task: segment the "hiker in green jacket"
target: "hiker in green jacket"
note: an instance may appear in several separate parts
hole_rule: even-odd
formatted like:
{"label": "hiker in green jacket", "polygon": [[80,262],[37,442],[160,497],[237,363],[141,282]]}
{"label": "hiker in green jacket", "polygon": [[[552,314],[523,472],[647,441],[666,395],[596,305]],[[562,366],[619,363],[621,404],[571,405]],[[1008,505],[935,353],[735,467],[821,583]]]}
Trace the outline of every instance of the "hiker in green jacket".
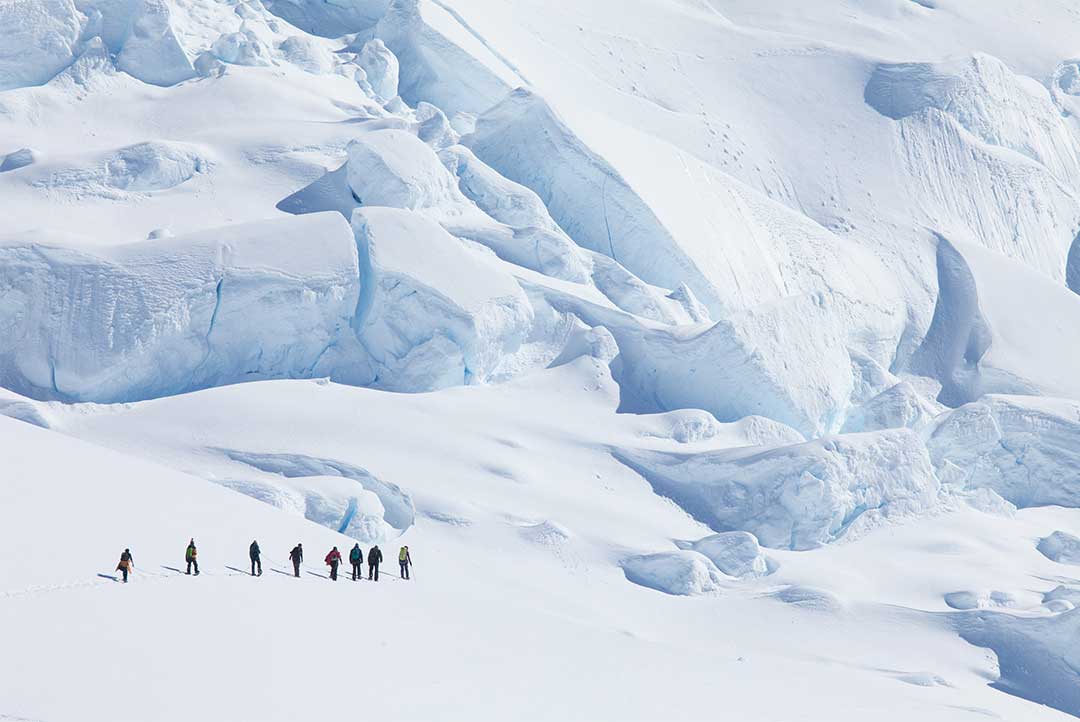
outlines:
{"label": "hiker in green jacket", "polygon": [[363,553],[358,543],[350,550],[349,558],[352,569],[352,580],[355,581],[363,578],[362,567],[364,559]]}
{"label": "hiker in green jacket", "polygon": [[199,570],[197,558],[197,550],[193,537],[190,541],[185,554],[185,558],[187,565],[187,573],[189,576],[192,572],[192,568],[193,566],[195,575],[199,575]]}

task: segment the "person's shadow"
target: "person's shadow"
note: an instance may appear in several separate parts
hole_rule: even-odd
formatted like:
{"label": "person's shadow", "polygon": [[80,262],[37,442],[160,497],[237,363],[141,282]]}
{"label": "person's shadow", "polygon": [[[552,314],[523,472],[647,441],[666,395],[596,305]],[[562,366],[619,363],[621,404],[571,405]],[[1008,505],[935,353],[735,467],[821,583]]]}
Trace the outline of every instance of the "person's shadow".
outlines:
{"label": "person's shadow", "polygon": [[98,573],[97,576],[103,578],[108,579],[115,582],[119,582],[119,578],[117,576],[104,573]]}

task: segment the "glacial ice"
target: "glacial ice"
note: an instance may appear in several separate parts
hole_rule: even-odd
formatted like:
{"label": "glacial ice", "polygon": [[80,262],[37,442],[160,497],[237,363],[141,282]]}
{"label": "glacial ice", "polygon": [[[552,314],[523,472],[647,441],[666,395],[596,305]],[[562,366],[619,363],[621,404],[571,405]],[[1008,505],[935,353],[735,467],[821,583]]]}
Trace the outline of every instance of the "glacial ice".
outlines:
{"label": "glacial ice", "polygon": [[349,145],[348,182],[354,194],[363,206],[382,206],[412,210],[429,209],[435,212],[461,213],[463,208],[468,208],[468,202],[458,189],[457,184],[431,148],[411,133],[396,129],[381,129],[362,135]]}
{"label": "glacial ice", "polygon": [[6,172],[16,170],[33,164],[39,160],[39,154],[32,149],[28,148],[23,148],[6,154],[0,162],[0,172]]}
{"label": "glacial ice", "polygon": [[657,492],[672,499],[695,518],[719,532],[748,530],[767,547],[805,550],[845,537],[854,537],[887,519],[928,512],[938,505],[939,484],[925,447],[917,434],[904,428],[870,433],[835,436],[795,445],[764,448],[749,447],[694,453],[677,453],[621,449],[615,456],[642,475]]}
{"label": "glacial ice", "polygon": [[698,552],[683,550],[636,556],[623,560],[622,566],[627,579],[634,583],[672,595],[700,595],[718,592],[723,588],[724,576],[707,557]]}
{"label": "glacial ice", "polygon": [[482,383],[498,377],[500,366],[513,356],[527,336],[534,316],[529,300],[514,279],[480,253],[470,249],[431,220],[414,213],[394,208],[364,207],[354,212],[352,222],[359,248],[363,287],[354,325],[361,342],[375,363],[373,386],[400,391],[426,391],[453,385]]}
{"label": "glacial ice", "polygon": [[135,192],[156,192],[176,187],[209,170],[211,163],[199,149],[189,144],[170,141],[150,141],[91,156],[78,165],[65,167],[54,164],[41,164],[27,175],[36,184],[49,189],[79,194],[90,193],[111,194],[116,191]]}
{"label": "glacial ice", "polygon": [[0,28],[4,28],[4,38],[0,46],[0,91],[27,86],[44,84],[74,60],[82,30],[74,0],[36,0],[32,2],[0,2]]}
{"label": "glacial ice", "polygon": [[968,488],[989,488],[1019,507],[1054,505],[1080,508],[1080,403],[1050,398],[1009,396],[990,396],[941,415],[926,431],[928,451],[939,473]]}
{"label": "glacial ice", "polygon": [[399,65],[397,59],[381,40],[376,38],[365,42],[357,59],[357,63],[365,72],[367,80],[377,100],[384,104],[398,96]]}
{"label": "glacial ice", "polygon": [[751,533],[735,531],[712,535],[693,542],[692,549],[709,558],[723,574],[736,578],[761,576],[769,573],[769,565],[767,560],[762,554],[756,537]]}
{"label": "glacial ice", "polygon": [[1037,546],[1038,551],[1053,561],[1066,564],[1080,564],[1080,538],[1063,531],[1055,531],[1050,535],[1040,540]]}
{"label": "glacial ice", "polygon": [[312,375],[323,352],[350,323],[359,293],[356,248],[347,224],[336,214],[318,214],[221,228],[177,237],[88,251],[48,243],[11,239],[0,243],[0,335],[12,341],[0,353],[0,384],[28,396],[60,400],[131,401],[250,379]]}

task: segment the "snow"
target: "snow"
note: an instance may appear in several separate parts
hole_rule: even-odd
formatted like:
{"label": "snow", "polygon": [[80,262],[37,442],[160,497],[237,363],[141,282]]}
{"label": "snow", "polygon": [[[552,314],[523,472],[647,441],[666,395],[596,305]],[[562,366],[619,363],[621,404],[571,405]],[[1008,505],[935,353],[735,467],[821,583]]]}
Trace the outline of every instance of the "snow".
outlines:
{"label": "snow", "polygon": [[[843,0],[815,7],[795,0],[552,4],[529,0],[0,0],[0,440],[9,472],[0,483],[0,522],[13,553],[0,578],[0,696],[0,718],[53,720],[321,719],[342,716],[342,697],[302,690],[354,689],[356,679],[408,679],[394,694],[363,695],[364,711],[380,719],[710,719],[721,713],[742,720],[1061,719],[1080,715],[1072,640],[1078,599],[1080,339],[1080,112],[1076,9],[1060,0]],[[327,580],[321,555],[356,544],[383,546],[387,571],[381,583]],[[198,539],[203,571],[197,580],[175,571],[188,538]],[[406,585],[392,564],[398,545],[409,544],[420,574]],[[263,544],[266,575],[249,579],[245,552],[253,537]],[[136,554],[133,582],[117,585],[113,564],[125,546]],[[300,539],[309,551],[304,576],[294,579],[284,555]],[[193,678],[199,694],[177,696],[175,678]]]}

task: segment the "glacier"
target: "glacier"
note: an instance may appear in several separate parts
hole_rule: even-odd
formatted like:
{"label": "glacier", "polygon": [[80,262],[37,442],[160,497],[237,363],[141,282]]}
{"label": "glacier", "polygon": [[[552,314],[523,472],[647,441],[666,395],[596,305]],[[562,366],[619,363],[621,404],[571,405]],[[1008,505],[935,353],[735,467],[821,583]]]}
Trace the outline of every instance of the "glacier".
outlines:
{"label": "glacier", "polygon": [[[1057,0],[851,0],[811,7],[796,0],[598,1],[560,6],[512,0],[0,0],[0,439],[11,473],[0,485],[0,524],[22,545],[0,577],[0,625],[17,654],[0,662],[0,716],[16,719],[318,719],[341,715],[332,698],[239,699],[232,687],[347,686],[357,671],[409,668],[409,695],[365,698],[365,712],[390,719],[703,719],[722,713],[742,719],[1067,719],[1080,715],[1069,637],[1078,601],[1080,365],[1080,15]],[[329,584],[319,563],[328,548],[411,545],[420,579]],[[364,638],[263,633],[313,602],[334,620],[371,614]],[[196,666],[208,694],[162,707],[161,683]],[[195,535],[204,551],[199,587],[176,571],[176,548]],[[116,586],[109,560],[130,545],[139,561],[131,587]],[[267,549],[265,578],[248,580],[243,553],[254,535]],[[298,581],[284,555],[301,538],[311,551]],[[130,681],[121,711],[107,693],[122,672]],[[47,678],[70,694],[44,695]],[[195,623],[162,629],[183,612]]]}

